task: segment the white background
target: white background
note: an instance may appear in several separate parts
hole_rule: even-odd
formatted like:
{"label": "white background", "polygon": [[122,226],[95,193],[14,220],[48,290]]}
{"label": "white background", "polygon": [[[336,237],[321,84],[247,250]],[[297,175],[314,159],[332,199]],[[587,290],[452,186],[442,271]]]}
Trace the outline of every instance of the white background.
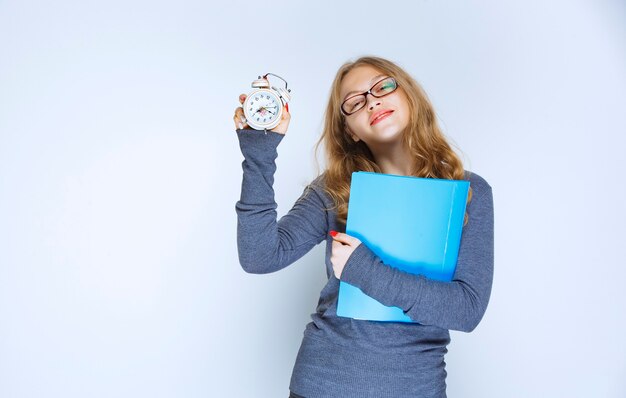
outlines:
{"label": "white background", "polygon": [[626,5],[618,0],[530,1],[301,2],[117,1],[0,1],[0,397],[286,397],[291,371],[303,332],[325,280],[322,245],[284,271],[264,276],[244,274],[237,260],[235,203],[239,197],[242,158],[231,119],[238,97],[260,73],[273,72],[285,77],[293,90],[291,127],[280,145],[275,187],[280,216],[286,212],[316,172],[312,149],[320,133],[329,87],[341,63],[369,53],[389,58],[408,70],[429,93],[446,134],[461,150],[466,167],[485,177],[493,187],[496,223],[496,268],[491,302],[484,319],[472,334],[453,332],[447,360],[449,397],[626,397],[626,303],[624,247],[625,203],[623,148],[626,125]]}

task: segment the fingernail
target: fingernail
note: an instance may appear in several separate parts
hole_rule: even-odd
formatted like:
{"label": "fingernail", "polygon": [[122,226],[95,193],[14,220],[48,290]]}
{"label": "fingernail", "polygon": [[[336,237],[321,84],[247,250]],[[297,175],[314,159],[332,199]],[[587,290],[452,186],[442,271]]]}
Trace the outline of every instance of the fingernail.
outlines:
{"label": "fingernail", "polygon": [[239,128],[239,129],[243,129],[243,124],[241,123],[238,124]]}
{"label": "fingernail", "polygon": [[289,109],[288,104],[285,104],[285,108],[288,113],[289,111]]}
{"label": "fingernail", "polygon": [[335,237],[337,235],[337,231],[332,230],[328,233],[333,237]]}
{"label": "fingernail", "polygon": [[246,122],[246,118],[244,116],[240,116],[241,122],[244,123]]}

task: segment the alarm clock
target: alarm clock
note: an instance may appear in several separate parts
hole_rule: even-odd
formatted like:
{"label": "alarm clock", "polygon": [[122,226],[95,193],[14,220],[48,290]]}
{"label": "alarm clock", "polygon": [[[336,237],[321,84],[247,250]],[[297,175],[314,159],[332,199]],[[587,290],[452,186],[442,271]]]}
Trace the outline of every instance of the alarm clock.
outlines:
{"label": "alarm clock", "polygon": [[[243,104],[243,109],[247,124],[253,129],[258,130],[270,130],[278,125],[282,119],[283,111],[283,107],[291,100],[290,91],[287,87],[287,82],[281,77],[271,73],[267,73],[252,82],[251,86],[254,90],[250,92]],[[271,86],[268,78],[269,74],[280,79],[285,83],[285,87],[275,87]]]}

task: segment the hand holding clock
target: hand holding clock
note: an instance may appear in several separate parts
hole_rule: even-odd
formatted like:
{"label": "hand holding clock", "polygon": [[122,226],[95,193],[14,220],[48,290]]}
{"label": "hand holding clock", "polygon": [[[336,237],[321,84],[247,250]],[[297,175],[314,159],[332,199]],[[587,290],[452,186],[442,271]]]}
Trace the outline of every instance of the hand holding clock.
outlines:
{"label": "hand holding clock", "polygon": [[[290,114],[286,105],[285,105],[283,109],[281,120],[279,124],[270,131],[285,135],[290,121]],[[236,107],[233,119],[235,124],[235,128],[238,129],[250,128],[248,124],[244,115],[243,107]],[[239,97],[239,101],[242,105],[247,98],[246,94],[241,94]],[[264,108],[259,108],[262,109],[268,109]]]}

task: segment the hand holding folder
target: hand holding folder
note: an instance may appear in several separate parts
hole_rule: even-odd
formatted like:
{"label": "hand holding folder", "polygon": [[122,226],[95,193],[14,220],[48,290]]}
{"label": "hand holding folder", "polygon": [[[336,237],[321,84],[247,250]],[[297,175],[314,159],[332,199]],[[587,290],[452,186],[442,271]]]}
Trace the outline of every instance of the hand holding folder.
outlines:
{"label": "hand holding folder", "polygon": [[330,234],[333,238],[332,245],[332,249],[331,262],[333,266],[333,270],[336,278],[339,279],[348,259],[354,250],[362,243],[359,239],[349,235],[336,232],[331,230]]}
{"label": "hand holding folder", "polygon": [[[359,239],[388,265],[413,274],[419,274],[432,279],[450,282],[454,273],[459,248],[469,186],[469,181],[432,179],[364,172],[354,172],[352,177],[346,233]],[[413,322],[400,308],[385,306],[363,293],[359,288],[341,281],[338,300],[337,315],[357,319],[379,321]]]}

